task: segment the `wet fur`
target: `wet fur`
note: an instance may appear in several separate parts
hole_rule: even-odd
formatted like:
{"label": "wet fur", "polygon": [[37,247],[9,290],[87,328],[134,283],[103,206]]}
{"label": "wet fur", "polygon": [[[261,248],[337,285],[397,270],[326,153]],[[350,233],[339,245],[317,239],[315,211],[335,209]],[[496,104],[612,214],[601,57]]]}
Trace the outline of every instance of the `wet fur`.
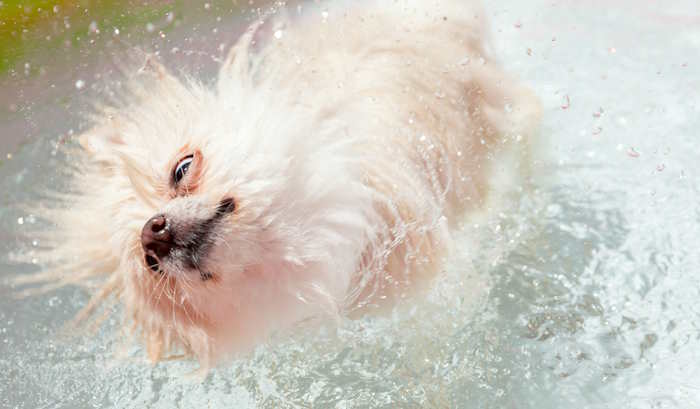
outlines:
{"label": "wet fur", "polygon": [[[452,231],[464,214],[484,207],[497,173],[527,173],[528,141],[538,123],[539,105],[531,93],[506,76],[489,52],[483,11],[464,0],[403,0],[330,6],[328,21],[323,21],[320,10],[308,5],[299,19],[273,18],[253,24],[227,55],[214,88],[174,78],[150,56],[129,77],[121,99],[100,108],[93,128],[80,137],[82,147],[73,157],[70,191],[61,194],[43,214],[57,226],[50,234],[54,247],[45,254],[46,272],[20,279],[21,283],[48,282],[48,289],[61,285],[98,283],[82,319],[108,299],[119,301],[145,341],[150,358],[156,362],[173,349],[184,348],[208,368],[228,353],[249,349],[272,332],[309,317],[359,313],[389,305],[426,286],[450,253]],[[187,220],[212,218],[220,201],[229,195],[237,200],[236,212],[217,221],[217,227],[196,237],[204,242],[200,275],[191,274],[192,266],[177,266],[157,275],[144,265],[139,233],[147,219],[164,211]],[[173,195],[167,181],[175,160],[194,149],[201,151],[203,163],[189,196]],[[284,33],[279,40],[270,35],[275,28]]]}

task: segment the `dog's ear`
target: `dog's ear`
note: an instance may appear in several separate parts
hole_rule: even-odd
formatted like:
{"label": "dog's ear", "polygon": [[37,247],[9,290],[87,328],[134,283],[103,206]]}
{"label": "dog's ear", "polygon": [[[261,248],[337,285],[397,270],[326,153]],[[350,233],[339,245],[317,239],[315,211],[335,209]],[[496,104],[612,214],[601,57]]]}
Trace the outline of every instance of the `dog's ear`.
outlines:
{"label": "dog's ear", "polygon": [[163,66],[154,54],[140,51],[144,62],[138,71],[138,75],[148,76],[157,81],[177,81],[173,75]]}
{"label": "dog's ear", "polygon": [[[158,91],[160,87],[169,87],[171,82],[180,85],[178,79],[169,72],[158,60],[157,56],[139,49],[133,49],[126,55],[125,62],[121,68],[122,75],[126,80],[126,85],[120,94],[115,99],[119,101],[141,101],[151,96]],[[78,137],[78,141],[85,151],[93,155],[96,160],[104,160],[113,157],[119,147],[125,144],[120,132],[119,111],[124,102],[118,102],[113,105],[96,105],[90,119],[96,124]]]}
{"label": "dog's ear", "polygon": [[218,82],[219,89],[225,88],[233,82],[239,85],[248,86],[252,85],[252,79],[256,66],[260,61],[260,53],[269,42],[280,40],[276,33],[282,33],[289,24],[289,18],[286,8],[283,7],[275,11],[265,15],[250,25],[228,52],[227,56],[222,63],[219,71]]}
{"label": "dog's ear", "polygon": [[78,138],[79,143],[85,151],[89,153],[99,160],[112,156],[115,147],[123,144],[123,141],[119,134],[117,129],[111,121],[97,125],[83,133]]}
{"label": "dog's ear", "polygon": [[261,19],[251,25],[246,31],[230,49],[227,56],[220,67],[218,78],[218,85],[220,89],[226,86],[233,81],[247,82],[249,78],[251,66],[251,57],[250,59],[251,49],[257,32],[264,23]]}

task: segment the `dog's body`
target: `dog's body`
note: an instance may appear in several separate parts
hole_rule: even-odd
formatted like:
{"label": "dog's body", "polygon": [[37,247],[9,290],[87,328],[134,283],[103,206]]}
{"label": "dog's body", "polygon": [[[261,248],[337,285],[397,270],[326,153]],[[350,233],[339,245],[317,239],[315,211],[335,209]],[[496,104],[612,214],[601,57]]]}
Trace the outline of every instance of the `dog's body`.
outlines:
{"label": "dog's body", "polygon": [[64,206],[51,212],[59,227],[58,259],[67,284],[105,274],[107,282],[94,300],[116,293],[144,336],[153,360],[175,345],[194,353],[206,367],[227,352],[252,346],[273,331],[313,316],[369,309],[395,300],[423,285],[441,266],[450,246],[450,231],[463,213],[483,206],[500,152],[525,146],[536,124],[538,103],[527,91],[511,82],[492,60],[484,45],[484,15],[463,1],[401,1],[304,11],[302,21],[274,26],[271,21],[255,24],[239,41],[221,67],[216,90],[180,82],[151,60],[131,81],[129,96],[119,107],[105,108],[96,126],[80,139],[86,151],[75,171],[74,187]]}

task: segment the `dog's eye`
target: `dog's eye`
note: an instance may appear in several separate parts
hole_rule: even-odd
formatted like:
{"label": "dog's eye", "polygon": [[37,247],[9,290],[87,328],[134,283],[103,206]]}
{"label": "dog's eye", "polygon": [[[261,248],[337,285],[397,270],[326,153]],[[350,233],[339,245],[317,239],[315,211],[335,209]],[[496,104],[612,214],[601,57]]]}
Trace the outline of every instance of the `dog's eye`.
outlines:
{"label": "dog's eye", "polygon": [[173,179],[176,185],[183,179],[190,167],[193,161],[194,157],[193,155],[189,155],[179,161],[175,168],[173,175]]}

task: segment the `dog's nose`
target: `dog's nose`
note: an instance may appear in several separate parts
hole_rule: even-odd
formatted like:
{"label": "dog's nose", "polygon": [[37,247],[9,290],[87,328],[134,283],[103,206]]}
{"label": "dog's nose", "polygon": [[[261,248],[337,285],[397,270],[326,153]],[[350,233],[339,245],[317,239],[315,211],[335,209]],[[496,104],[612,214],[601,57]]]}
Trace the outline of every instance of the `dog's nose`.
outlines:
{"label": "dog's nose", "polygon": [[168,256],[175,244],[168,219],[163,215],[159,215],[150,219],[144,226],[142,230],[141,237],[142,246],[145,254],[145,260],[146,264],[151,270],[156,272],[160,270],[160,264],[161,260]]}

